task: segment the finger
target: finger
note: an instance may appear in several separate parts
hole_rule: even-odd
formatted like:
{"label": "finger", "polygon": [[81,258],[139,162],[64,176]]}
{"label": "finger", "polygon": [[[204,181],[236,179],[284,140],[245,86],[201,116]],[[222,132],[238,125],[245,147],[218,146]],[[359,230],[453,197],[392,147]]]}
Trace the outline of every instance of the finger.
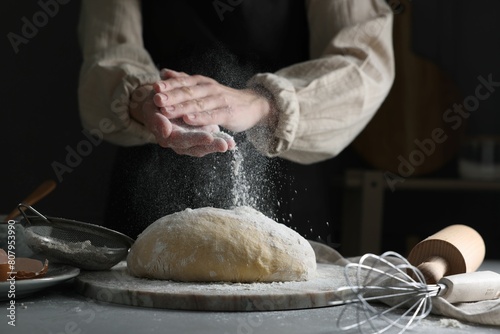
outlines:
{"label": "finger", "polygon": [[220,132],[220,129],[218,125],[211,124],[202,126],[192,126],[185,123],[182,119],[183,118],[178,118],[174,119],[169,119],[169,120],[172,124],[174,132],[175,131],[180,131],[184,132],[189,131],[199,131],[211,134]]}
{"label": "finger", "polygon": [[211,145],[196,146],[184,149],[172,148],[177,154],[187,155],[197,157],[202,157],[209,154],[214,153],[221,153],[226,152],[229,148],[227,142],[219,138],[217,138]]}
{"label": "finger", "polygon": [[214,137],[214,141],[212,145],[210,145],[214,148],[214,152],[226,152],[229,148],[228,142],[224,139],[222,138]]}
{"label": "finger", "polygon": [[153,86],[154,90],[158,93],[165,93],[173,89],[184,87],[189,87],[194,86],[198,84],[209,83],[215,83],[216,81],[210,78],[204,76],[198,75],[179,75],[172,78],[154,83]]}
{"label": "finger", "polygon": [[235,149],[236,148],[236,144],[233,138],[232,140],[231,140],[227,142],[228,146],[228,150],[232,150],[231,151]]}
{"label": "finger", "polygon": [[[222,108],[213,108],[215,109],[200,112],[186,113],[183,117],[183,121],[187,124],[193,126],[201,126],[211,124],[223,125],[229,122],[233,115],[231,108],[227,107]],[[163,113],[161,109],[159,110]]]}
{"label": "finger", "polygon": [[142,116],[143,122],[146,128],[154,134],[157,139],[163,138],[167,138],[171,134],[173,127],[172,122],[167,118],[159,112],[159,110],[150,100],[144,103],[142,111]]}
{"label": "finger", "polygon": [[[214,110],[220,110],[227,106],[226,101],[221,95],[210,95],[202,97],[205,92],[201,90],[193,92],[192,98],[187,96],[183,97],[179,94],[170,99],[165,98],[160,96],[155,98],[155,104],[159,109],[161,113],[170,119],[177,118],[194,113],[204,113],[202,112],[210,113]],[[156,95],[162,95],[161,93]]]}
{"label": "finger", "polygon": [[236,147],[236,143],[233,137],[226,133],[222,132],[215,132],[217,133],[213,133],[214,137],[225,141],[228,146],[228,150],[234,150]]}
{"label": "finger", "polygon": [[[176,104],[180,104],[191,100],[205,98],[215,92],[214,88],[207,85],[196,85],[192,86],[184,86],[170,90],[171,91],[160,93],[156,93],[153,97],[154,104],[158,107],[163,107],[172,106]],[[182,105],[178,107],[182,108]]]}
{"label": "finger", "polygon": [[204,111],[206,110],[222,108],[227,105],[227,99],[225,98],[224,89],[219,84],[204,83],[191,86],[184,86],[167,91],[169,92],[158,93],[154,95],[153,100],[158,107],[165,107],[165,112],[171,112],[177,109],[181,109],[189,105],[191,107],[190,111]]}
{"label": "finger", "polygon": [[171,78],[186,76],[188,76],[188,74],[184,72],[180,72],[165,68],[164,68],[160,70],[160,76],[162,80],[165,80]]}
{"label": "finger", "polygon": [[154,113],[148,117],[146,122],[146,126],[154,135],[159,145],[163,147],[168,147],[169,138],[172,133],[172,125],[170,121],[164,116],[159,113]]}
{"label": "finger", "polygon": [[169,144],[171,148],[185,149],[197,146],[206,146],[211,144],[214,142],[214,138],[209,132],[201,131],[172,131],[169,140]]}
{"label": "finger", "polygon": [[168,96],[165,94],[160,93],[156,93],[153,97],[153,101],[154,103],[158,108],[167,106],[169,105]]}

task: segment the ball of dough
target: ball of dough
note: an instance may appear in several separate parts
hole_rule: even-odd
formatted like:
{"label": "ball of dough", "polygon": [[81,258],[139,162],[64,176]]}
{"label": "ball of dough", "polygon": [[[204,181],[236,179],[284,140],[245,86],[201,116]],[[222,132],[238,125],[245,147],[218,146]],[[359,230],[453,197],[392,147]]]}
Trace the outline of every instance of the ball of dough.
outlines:
{"label": "ball of dough", "polygon": [[311,279],[316,274],[316,260],[314,252],[309,242],[298,233],[282,224],[276,222],[253,208],[243,206],[228,210],[207,207],[196,209],[188,209],[160,218],[144,230],[131,248],[127,260],[129,272],[136,277],[182,281],[225,282],[255,282],[300,281]]}

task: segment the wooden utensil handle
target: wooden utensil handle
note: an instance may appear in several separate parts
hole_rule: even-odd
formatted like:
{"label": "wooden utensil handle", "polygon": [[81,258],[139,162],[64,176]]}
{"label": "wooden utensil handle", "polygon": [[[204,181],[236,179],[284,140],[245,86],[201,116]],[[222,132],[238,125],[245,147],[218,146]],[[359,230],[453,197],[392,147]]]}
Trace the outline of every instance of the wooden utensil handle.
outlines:
{"label": "wooden utensil handle", "polygon": [[449,263],[443,257],[435,256],[430,258],[416,267],[423,273],[425,279],[428,284],[436,284],[447,272],[449,267]]}

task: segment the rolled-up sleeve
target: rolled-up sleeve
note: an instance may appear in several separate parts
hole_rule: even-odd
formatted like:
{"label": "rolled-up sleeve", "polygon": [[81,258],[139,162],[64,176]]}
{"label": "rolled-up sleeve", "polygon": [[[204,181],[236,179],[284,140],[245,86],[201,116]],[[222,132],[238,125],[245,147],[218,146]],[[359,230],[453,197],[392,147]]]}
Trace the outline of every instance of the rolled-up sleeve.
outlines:
{"label": "rolled-up sleeve", "polygon": [[80,116],[82,124],[86,129],[101,129],[105,139],[110,142],[124,146],[139,145],[155,141],[154,136],[139,123],[132,119],[129,114],[130,95],[139,86],[153,83],[160,79],[158,70],[143,45],[141,16],[139,0],[84,0],[81,4],[81,9],[78,30],[80,44],[83,56],[83,63],[80,71],[78,95]]}
{"label": "rolled-up sleeve", "polygon": [[392,11],[384,0],[310,0],[306,2],[310,32],[310,60],[284,68],[274,73],[256,74],[248,84],[263,86],[273,95],[275,107],[278,112],[278,123],[273,132],[263,136],[264,129],[257,127],[248,131],[249,138],[259,150],[270,156],[277,156],[304,164],[318,162],[335,156],[343,150],[366,126],[387,96],[393,83],[395,72],[392,38]]}

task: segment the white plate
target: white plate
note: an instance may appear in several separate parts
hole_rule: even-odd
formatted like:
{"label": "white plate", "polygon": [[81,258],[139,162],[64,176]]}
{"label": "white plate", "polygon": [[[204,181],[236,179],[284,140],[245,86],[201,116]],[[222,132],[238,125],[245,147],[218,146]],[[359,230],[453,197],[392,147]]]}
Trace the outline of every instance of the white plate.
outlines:
{"label": "white plate", "polygon": [[[49,270],[45,276],[41,278],[20,280],[15,280],[15,298],[17,299],[25,297],[44,289],[58,284],[77,276],[81,269],[66,265],[49,264]],[[0,301],[14,299],[9,297],[10,284],[9,280],[4,282],[0,282]]]}

